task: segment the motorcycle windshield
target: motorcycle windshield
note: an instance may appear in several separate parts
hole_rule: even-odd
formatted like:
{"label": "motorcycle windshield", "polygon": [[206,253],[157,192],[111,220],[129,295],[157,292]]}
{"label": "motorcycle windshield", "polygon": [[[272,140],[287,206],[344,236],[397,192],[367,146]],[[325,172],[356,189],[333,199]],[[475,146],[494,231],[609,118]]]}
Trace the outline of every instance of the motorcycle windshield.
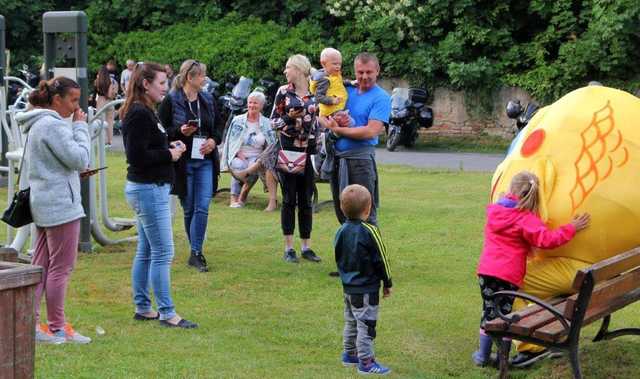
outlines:
{"label": "motorcycle windshield", "polygon": [[407,107],[409,103],[409,88],[394,88],[392,94],[391,99],[391,103],[392,109],[396,110],[403,109]]}
{"label": "motorcycle windshield", "polygon": [[232,96],[236,98],[243,99],[247,98],[251,91],[252,79],[244,77],[241,77],[237,84],[234,87],[232,91]]}

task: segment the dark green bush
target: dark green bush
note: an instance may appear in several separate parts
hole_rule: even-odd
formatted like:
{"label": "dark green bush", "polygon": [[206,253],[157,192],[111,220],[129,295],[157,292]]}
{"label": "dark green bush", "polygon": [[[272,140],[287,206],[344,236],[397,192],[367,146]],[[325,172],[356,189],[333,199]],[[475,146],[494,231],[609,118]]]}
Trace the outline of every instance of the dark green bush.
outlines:
{"label": "dark green bush", "polygon": [[543,102],[549,102],[591,80],[632,91],[640,86],[640,0],[539,0],[517,1],[487,0],[328,0],[312,2],[301,0],[264,1],[248,0],[208,0],[196,2],[184,0],[71,0],[62,2],[47,0],[0,0],[0,8],[7,19],[7,45],[12,51],[12,64],[35,62],[42,51],[40,15],[44,10],[85,9],[90,19],[90,60],[92,70],[114,56],[121,66],[125,59],[155,60],[176,65],[190,56],[208,63],[213,77],[222,79],[230,75],[269,76],[282,80],[281,72],[287,57],[295,53],[307,54],[317,67],[319,51],[326,46],[333,46],[343,51],[345,75],[352,76],[352,59],[360,50],[374,52],[380,57],[384,77],[404,78],[412,84],[430,87],[442,86],[485,94],[502,85],[521,86]]}
{"label": "dark green bush", "polygon": [[196,24],[182,23],[173,25],[158,31],[150,32],[142,31],[118,34],[105,50],[91,56],[93,65],[98,65],[108,57],[114,57],[121,63],[127,59],[146,60],[172,64],[176,69],[185,59],[194,58],[208,65],[208,73],[212,78],[223,79],[235,75],[245,75],[253,78],[268,77],[283,79],[282,73],[287,57],[296,53],[304,54],[312,58],[317,56],[322,47],[319,37],[320,31],[318,27],[304,21],[293,28],[286,28],[271,22],[263,22],[256,18],[244,18],[236,14],[232,14],[218,21],[210,22],[203,21]]}

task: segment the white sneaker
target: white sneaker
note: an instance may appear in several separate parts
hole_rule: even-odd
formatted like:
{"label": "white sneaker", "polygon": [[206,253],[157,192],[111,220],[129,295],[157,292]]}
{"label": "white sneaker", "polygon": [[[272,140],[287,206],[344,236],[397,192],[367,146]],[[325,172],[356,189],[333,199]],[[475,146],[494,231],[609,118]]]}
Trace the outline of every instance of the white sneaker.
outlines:
{"label": "white sneaker", "polygon": [[87,344],[91,342],[91,338],[84,336],[73,330],[72,326],[67,323],[63,329],[52,334],[57,337],[64,338],[66,342],[69,342],[81,344]]}
{"label": "white sneaker", "polygon": [[242,208],[244,207],[244,203],[240,202],[235,202],[231,204],[230,203],[230,208]]}
{"label": "white sneaker", "polygon": [[66,342],[66,338],[56,336],[46,331],[42,330],[40,326],[36,326],[35,335],[35,339],[36,343],[53,344],[57,345],[62,344]]}

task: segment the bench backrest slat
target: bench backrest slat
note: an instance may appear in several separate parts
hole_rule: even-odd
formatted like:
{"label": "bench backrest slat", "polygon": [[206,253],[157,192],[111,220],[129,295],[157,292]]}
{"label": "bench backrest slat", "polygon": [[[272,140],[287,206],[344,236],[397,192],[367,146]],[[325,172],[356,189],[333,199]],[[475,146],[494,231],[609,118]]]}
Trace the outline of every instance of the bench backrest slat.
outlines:
{"label": "bench backrest slat", "polygon": [[[634,303],[640,299],[640,288],[628,293],[623,296],[616,299],[611,304],[607,304],[605,308],[590,307],[586,313],[581,323],[580,324],[572,323],[571,327],[580,328],[598,320],[621,309],[630,304]],[[540,328],[533,332],[533,337],[542,339],[546,341],[559,342],[566,338],[566,334],[563,327],[560,322],[555,321]]]}
{"label": "bench backrest slat", "polygon": [[[605,282],[601,282],[593,288],[588,305],[588,309],[594,309],[605,308],[626,294],[640,288],[640,267],[636,267],[634,270],[624,273]],[[581,292],[578,296],[574,295],[568,298],[564,314],[568,319],[572,319],[575,306],[580,299],[580,296],[584,296]]]}
{"label": "bench backrest slat", "polygon": [[590,272],[593,276],[595,284],[608,280],[624,272],[640,266],[640,246],[629,251],[604,260],[593,265],[585,269],[578,271],[573,283],[573,288],[578,292],[588,272]]}

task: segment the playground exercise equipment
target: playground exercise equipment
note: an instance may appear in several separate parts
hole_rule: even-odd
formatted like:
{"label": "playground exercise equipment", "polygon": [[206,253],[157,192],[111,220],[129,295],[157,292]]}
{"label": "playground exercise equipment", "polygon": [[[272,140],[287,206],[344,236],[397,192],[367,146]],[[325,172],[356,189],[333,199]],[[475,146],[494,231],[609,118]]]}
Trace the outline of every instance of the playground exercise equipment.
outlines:
{"label": "playground exercise equipment", "polygon": [[[108,245],[128,241],[136,240],[136,236],[129,237],[118,240],[109,239],[103,232],[101,228],[101,222],[109,230],[118,232],[130,229],[135,225],[135,219],[111,218],[108,211],[107,180],[107,175],[106,170],[101,170],[97,176],[99,177],[99,186],[98,191],[100,203],[100,213],[98,217],[96,193],[96,176],[90,176],[89,181],[91,197],[90,201],[92,218],[91,220],[92,234],[95,240],[102,245]],[[108,103],[93,115],[94,109],[90,107],[88,117],[89,125],[92,126],[95,133],[92,136],[91,163],[90,167],[106,167],[106,159],[104,130],[106,127],[105,114],[110,108],[114,108],[125,101],[120,99]],[[98,158],[97,166],[95,162],[94,148],[97,152]]]}
{"label": "playground exercise equipment", "polygon": [[[59,74],[63,74],[76,80],[81,89],[80,106],[84,111],[88,113],[88,78],[87,74],[88,58],[87,38],[88,24],[88,19],[85,13],[80,11],[71,11],[67,12],[47,12],[43,14],[44,52],[44,59],[46,79],[50,79]],[[88,181],[82,181],[81,188],[82,203],[86,216],[81,221],[79,251],[90,252],[92,248],[91,243],[91,208],[89,201],[91,195]],[[72,68],[56,65],[60,62],[66,63],[72,59],[76,66]]]}
{"label": "playground exercise equipment", "polygon": [[[77,81],[81,88],[80,106],[86,111],[91,136],[90,167],[102,167],[106,165],[104,129],[106,125],[104,116],[108,110],[120,104],[124,100],[116,100],[109,103],[98,112],[88,107],[87,48],[86,34],[88,29],[87,16],[82,12],[48,12],[43,15],[45,69],[47,80],[61,74]],[[7,140],[7,150],[3,152],[8,161],[8,167],[0,166],[0,172],[8,172],[8,202],[10,202],[15,186],[16,167],[22,156],[24,145],[24,137],[15,119],[16,114],[25,110],[29,93],[33,90],[27,83],[16,77],[4,77],[4,18],[0,17],[0,82],[5,86],[0,88],[0,112],[2,128]],[[133,219],[109,218],[107,197],[106,173],[103,169],[99,174],[82,181],[81,187],[82,203],[87,216],[81,220],[81,229],[79,251],[90,252],[92,247],[91,236],[101,245],[108,245],[137,239],[137,235],[117,240],[111,239],[103,232],[102,224],[111,231],[123,231],[131,228],[136,224]],[[14,236],[15,229],[7,227],[7,245],[21,252],[30,237],[35,235],[35,226],[31,224],[18,229]],[[6,84],[13,81],[20,84],[23,89],[13,104],[6,104]],[[28,176],[22,174],[19,185],[20,189],[28,187]],[[74,67],[64,67],[58,64],[67,63],[74,60]],[[96,152],[98,165],[96,166]]]}

